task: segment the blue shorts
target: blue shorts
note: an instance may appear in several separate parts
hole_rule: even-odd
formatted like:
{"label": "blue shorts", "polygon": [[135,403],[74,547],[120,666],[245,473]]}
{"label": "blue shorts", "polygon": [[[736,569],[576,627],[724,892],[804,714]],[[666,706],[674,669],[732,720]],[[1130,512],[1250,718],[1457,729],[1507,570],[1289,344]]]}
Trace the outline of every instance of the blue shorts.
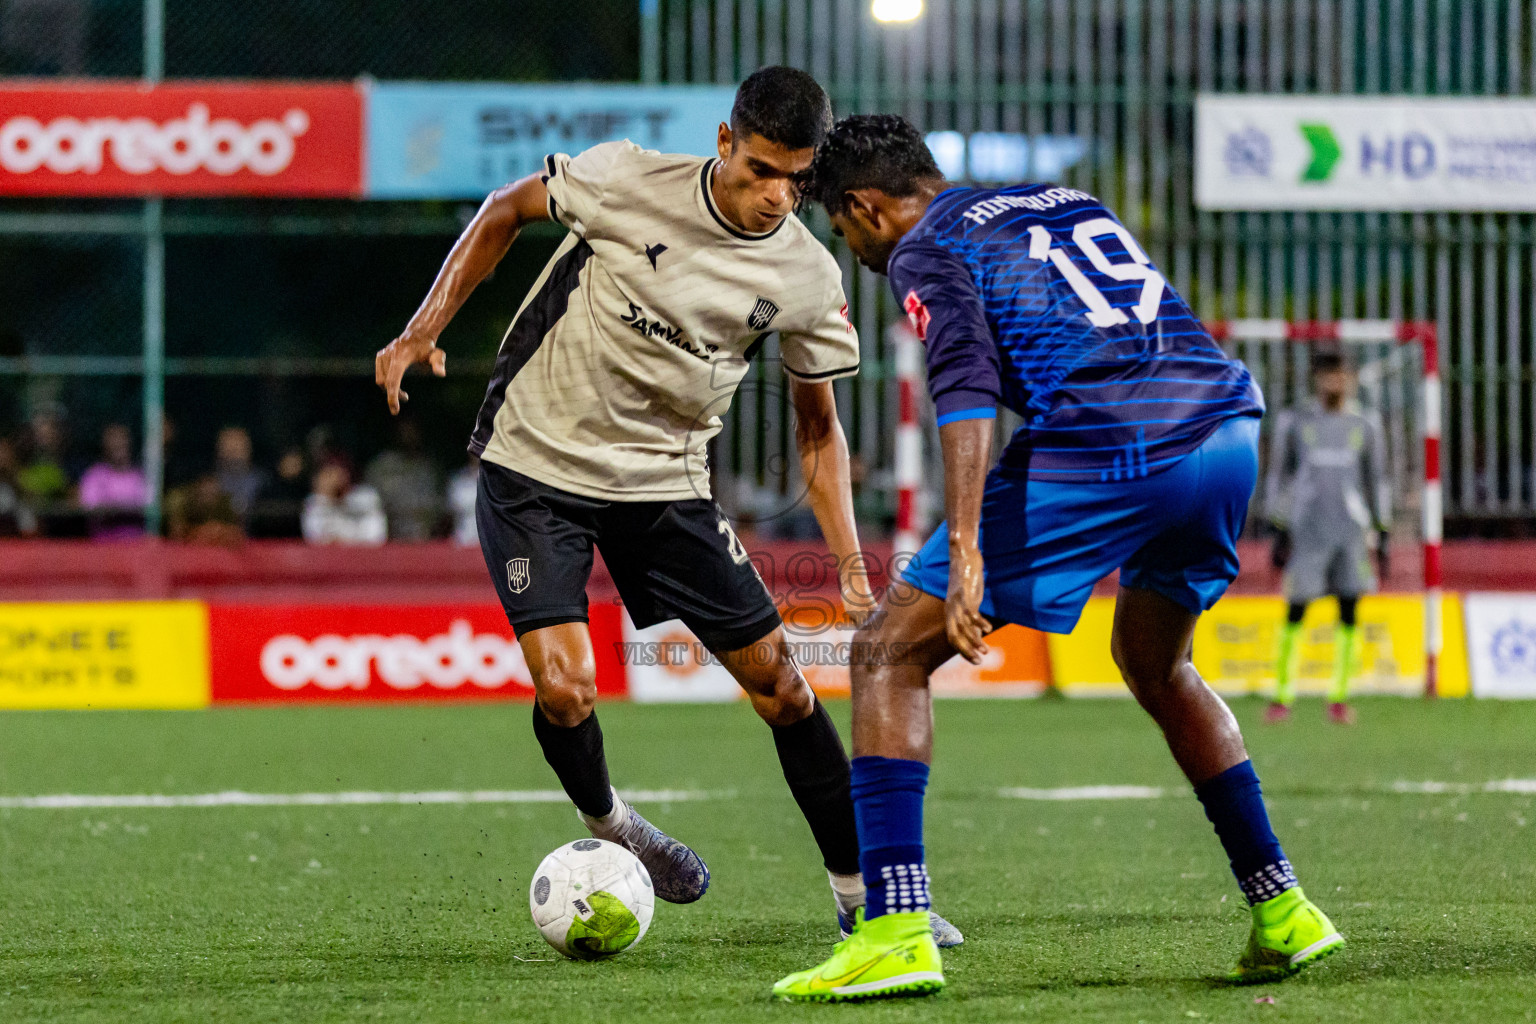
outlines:
{"label": "blue shorts", "polygon": [[[1156,591],[1196,614],[1211,608],[1237,576],[1239,565],[1235,544],[1245,523],[1248,503],[1257,479],[1259,419],[1238,416],[1221,423],[1195,451],[1162,472],[1136,480],[1089,483],[1063,483],[1033,480],[994,469],[988,476],[983,499],[980,545],[985,567],[985,592],[980,611],[990,618],[1056,633],[1071,633],[1096,583],[1119,568],[1121,586]],[[949,556],[947,524],[942,524],[902,573],[907,583],[942,600],[947,595]]]}

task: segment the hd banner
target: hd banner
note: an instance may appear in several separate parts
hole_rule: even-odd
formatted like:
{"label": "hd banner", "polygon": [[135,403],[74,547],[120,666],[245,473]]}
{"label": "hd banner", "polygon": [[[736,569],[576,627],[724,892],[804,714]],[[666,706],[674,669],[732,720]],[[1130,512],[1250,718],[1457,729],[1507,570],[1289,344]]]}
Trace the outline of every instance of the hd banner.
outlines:
{"label": "hd banner", "polygon": [[703,156],[715,154],[718,125],[728,120],[735,92],[731,87],[697,86],[650,87],[590,84],[543,86],[508,84],[376,82],[368,87],[367,196],[382,199],[479,199],[497,187],[542,169],[547,153],[577,153],[599,143],[626,138],[646,148]]}
{"label": "hd banner", "polygon": [[0,196],[234,196],[359,197],[362,179],[362,93],[352,84],[286,84],[263,82],[181,82],[150,87],[126,83],[12,83],[0,84]]}
{"label": "hd banner", "polygon": [[1536,99],[1396,96],[1205,95],[1196,100],[1196,203],[1208,210],[1536,211]]}

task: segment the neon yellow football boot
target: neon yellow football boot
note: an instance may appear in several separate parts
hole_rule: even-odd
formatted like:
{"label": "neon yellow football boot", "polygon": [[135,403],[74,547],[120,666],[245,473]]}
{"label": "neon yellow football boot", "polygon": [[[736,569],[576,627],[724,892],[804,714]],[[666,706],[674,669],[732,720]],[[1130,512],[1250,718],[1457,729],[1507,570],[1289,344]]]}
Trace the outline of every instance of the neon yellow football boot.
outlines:
{"label": "neon yellow football boot", "polygon": [[865,922],[860,908],[851,937],[836,945],[833,956],[819,967],[787,976],[773,986],[774,997],[802,1002],[839,1002],[937,993],[945,985],[941,959],[927,911],[889,914]]}
{"label": "neon yellow football boot", "polygon": [[1231,976],[1232,981],[1247,983],[1272,981],[1287,977],[1342,949],[1345,941],[1324,913],[1306,898],[1300,887],[1293,887],[1279,895],[1252,907],[1252,928],[1247,946]]}

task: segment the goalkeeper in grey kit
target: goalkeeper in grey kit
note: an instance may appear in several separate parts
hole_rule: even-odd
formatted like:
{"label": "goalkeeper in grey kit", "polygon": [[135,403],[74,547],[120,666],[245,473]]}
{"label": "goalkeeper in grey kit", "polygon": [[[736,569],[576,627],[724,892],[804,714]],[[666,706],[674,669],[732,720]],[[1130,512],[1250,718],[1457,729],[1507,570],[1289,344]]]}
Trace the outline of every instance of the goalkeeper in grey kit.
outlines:
{"label": "goalkeeper in grey kit", "polygon": [[1329,717],[1347,725],[1355,719],[1347,698],[1357,650],[1357,607],[1359,597],[1378,587],[1370,553],[1373,546],[1383,577],[1387,569],[1391,507],[1383,436],[1379,424],[1354,404],[1355,376],[1337,351],[1313,352],[1310,371],[1315,399],[1303,408],[1286,411],[1274,433],[1264,504],[1278,532],[1273,553],[1275,566],[1285,569],[1284,588],[1288,606],[1278,652],[1276,694],[1266,717],[1271,722],[1288,719],[1293,700],[1302,620],[1309,603],[1324,596],[1336,597],[1340,611],[1333,674],[1328,696]]}

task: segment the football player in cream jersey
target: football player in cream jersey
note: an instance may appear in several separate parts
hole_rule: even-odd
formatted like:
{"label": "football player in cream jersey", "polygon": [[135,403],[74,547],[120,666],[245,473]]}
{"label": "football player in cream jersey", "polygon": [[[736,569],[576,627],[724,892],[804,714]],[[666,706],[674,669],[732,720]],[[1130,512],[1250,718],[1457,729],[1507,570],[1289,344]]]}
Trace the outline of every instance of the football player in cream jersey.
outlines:
{"label": "football player in cream jersey", "polygon": [[[507,330],[469,445],[481,459],[476,515],[485,561],[535,681],[533,729],[547,760],[594,836],[622,844],[645,862],[661,898],[683,904],[703,896],[710,876],[699,855],[646,822],[612,789],[594,702],[596,683],[585,590],[597,547],[637,627],[679,617],[734,676],[772,733],[786,780],[820,848],[846,933],[864,900],[847,757],[837,732],[786,648],[780,616],[740,541],[710,494],[705,448],[766,336],[777,331],[796,416],[796,440],[813,510],[839,566],[845,608],[856,621],[873,609],[853,518],[847,449],[830,381],[858,372],[859,344],[847,315],[839,265],[794,215],[793,175],[805,169],[831,122],[829,98],[809,74],[778,66],[757,71],[741,85],[714,159],[666,155],[620,141],[547,158],[544,170],[492,193],[463,234],[406,331],[378,354],[375,377],[398,413],[403,372],[415,362],[446,371],[438,337],[475,287],[492,271],[527,222],[555,219],[570,230]],[[953,945],[961,936],[935,916],[936,939]]]}

